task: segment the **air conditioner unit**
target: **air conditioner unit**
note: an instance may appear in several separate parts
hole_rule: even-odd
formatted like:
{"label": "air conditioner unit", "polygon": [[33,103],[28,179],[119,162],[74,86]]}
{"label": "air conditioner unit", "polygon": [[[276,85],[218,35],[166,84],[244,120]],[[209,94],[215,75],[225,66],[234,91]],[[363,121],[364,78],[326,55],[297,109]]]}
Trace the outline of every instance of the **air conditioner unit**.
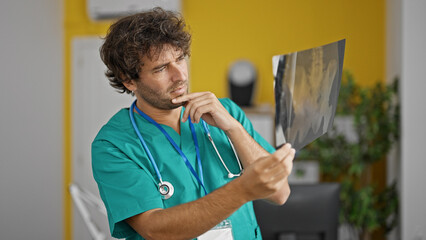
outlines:
{"label": "air conditioner unit", "polygon": [[91,19],[96,20],[103,20],[112,19],[129,15],[156,7],[161,7],[166,10],[176,11],[180,12],[181,4],[181,0],[87,0],[87,5],[88,13]]}

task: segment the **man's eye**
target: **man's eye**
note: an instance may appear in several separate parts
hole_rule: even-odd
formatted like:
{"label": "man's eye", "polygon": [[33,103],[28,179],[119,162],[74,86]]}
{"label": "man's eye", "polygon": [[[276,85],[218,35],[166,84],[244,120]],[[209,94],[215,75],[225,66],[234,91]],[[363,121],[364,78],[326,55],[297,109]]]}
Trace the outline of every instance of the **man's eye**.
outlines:
{"label": "man's eye", "polygon": [[155,70],[154,73],[158,73],[163,71],[166,67],[164,66],[160,68]]}

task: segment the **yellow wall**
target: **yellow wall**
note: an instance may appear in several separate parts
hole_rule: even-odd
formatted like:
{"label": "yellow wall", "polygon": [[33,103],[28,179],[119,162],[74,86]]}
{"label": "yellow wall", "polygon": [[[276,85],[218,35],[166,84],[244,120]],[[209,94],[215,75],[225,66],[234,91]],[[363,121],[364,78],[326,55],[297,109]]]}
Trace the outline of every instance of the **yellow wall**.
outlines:
{"label": "yellow wall", "polygon": [[[193,34],[192,55],[190,65],[191,91],[212,91],[219,97],[227,97],[226,71],[232,62],[242,58],[251,60],[258,68],[259,78],[259,87],[256,97],[256,103],[273,103],[273,84],[271,56],[306,49],[346,38],[346,53],[343,67],[351,71],[357,81],[364,85],[384,79],[385,22],[385,0],[272,0],[268,1],[240,0],[217,0],[211,1],[183,0],[183,13]],[[64,41],[65,58],[64,63],[64,198],[64,239],[72,239],[72,224],[71,199],[66,190],[72,179],[71,158],[72,141],[71,130],[71,39],[77,36],[104,35],[108,27],[108,23],[95,23],[90,21],[86,13],[86,0],[65,0]]]}
{"label": "yellow wall", "polygon": [[262,1],[255,0],[233,1],[220,0],[210,1],[189,0],[184,2],[184,14],[193,34],[191,65],[192,91],[209,90],[214,92],[220,97],[227,97],[226,78],[227,69],[234,60],[241,58],[249,59],[259,68],[259,74],[260,88],[257,95],[257,103],[268,102],[273,103],[273,81],[271,56],[306,49],[346,38],[346,53],[344,63],[344,67],[352,72],[356,80],[363,84],[384,79],[384,58],[385,4],[383,0],[362,0],[346,1],[338,0]]}

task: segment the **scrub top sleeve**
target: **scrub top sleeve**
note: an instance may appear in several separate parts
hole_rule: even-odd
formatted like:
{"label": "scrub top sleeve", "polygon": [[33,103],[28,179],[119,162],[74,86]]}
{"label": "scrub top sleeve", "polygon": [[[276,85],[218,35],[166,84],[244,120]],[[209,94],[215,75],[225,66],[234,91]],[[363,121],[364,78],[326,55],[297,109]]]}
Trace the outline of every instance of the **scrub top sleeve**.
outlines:
{"label": "scrub top sleeve", "polygon": [[162,200],[152,176],[143,169],[109,141],[103,140],[95,140],[92,144],[92,165],[93,175],[97,183],[101,197],[107,210],[110,230],[113,237],[122,238],[130,236],[136,233],[124,220],[128,218],[154,208],[164,208]]}
{"label": "scrub top sleeve", "polygon": [[253,139],[267,151],[271,153],[275,152],[275,148],[270,145],[254,128],[251,122],[248,118],[245,113],[238,105],[228,98],[223,98],[225,99],[221,99],[221,101],[224,106],[233,117],[242,124],[242,125],[246,130],[253,138]]}

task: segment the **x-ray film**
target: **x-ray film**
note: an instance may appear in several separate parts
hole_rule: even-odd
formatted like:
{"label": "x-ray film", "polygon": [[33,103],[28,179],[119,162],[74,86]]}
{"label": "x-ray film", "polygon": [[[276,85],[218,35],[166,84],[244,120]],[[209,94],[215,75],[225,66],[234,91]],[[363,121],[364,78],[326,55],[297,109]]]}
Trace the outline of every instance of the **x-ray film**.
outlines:
{"label": "x-ray film", "polygon": [[299,150],[331,129],[336,109],[340,86],[345,46],[345,39],[333,43],[310,49],[287,54],[274,56],[272,59],[273,65],[275,100],[276,104],[275,129],[276,145],[277,147],[285,143],[291,143],[293,148]]}

